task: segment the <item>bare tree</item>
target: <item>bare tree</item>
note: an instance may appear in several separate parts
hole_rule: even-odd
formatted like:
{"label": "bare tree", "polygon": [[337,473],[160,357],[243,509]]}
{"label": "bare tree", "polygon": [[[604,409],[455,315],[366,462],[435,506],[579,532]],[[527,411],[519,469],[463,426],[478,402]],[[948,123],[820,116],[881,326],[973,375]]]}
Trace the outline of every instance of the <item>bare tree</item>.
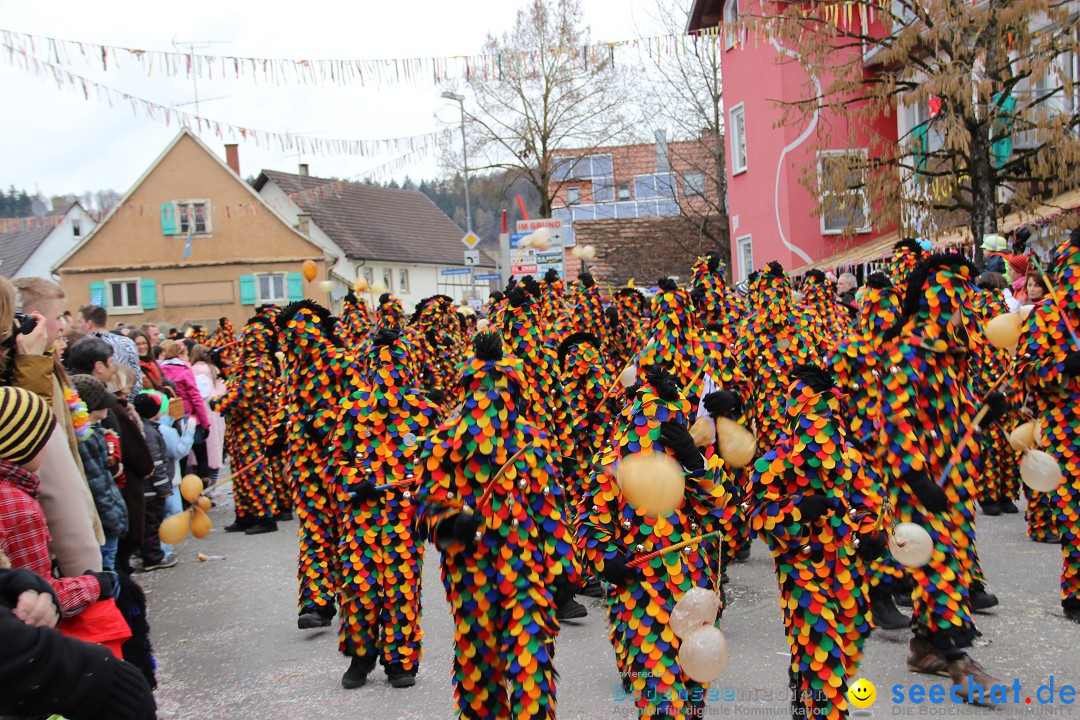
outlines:
{"label": "bare tree", "polygon": [[[926,117],[898,136],[873,132],[868,153],[846,155],[822,170],[808,168],[802,182],[824,199],[820,213],[856,213],[860,191],[869,193],[871,218],[898,226],[903,233],[933,236],[956,227],[966,227],[975,239],[996,231],[999,218],[1007,211],[1029,211],[1052,196],[1080,186],[1080,104],[1073,88],[1080,24],[1068,0],[902,0],[882,4],[873,0],[854,0],[839,14],[826,5],[786,3],[779,14],[759,18],[795,54],[809,76],[805,95],[785,110],[808,115],[823,108],[850,118],[849,127],[873,128],[875,119],[926,108]],[[836,147],[837,138],[821,136],[820,147]]]}
{"label": "bare tree", "polygon": [[[702,181],[701,188],[686,188],[676,196],[681,216],[731,264],[725,160],[723,90],[721,71],[722,38],[716,34],[688,36],[674,52],[655,57],[644,63],[642,102],[644,122],[654,131],[671,131],[669,151],[672,166],[700,176]],[[650,21],[653,31],[678,37],[684,33],[690,14],[690,4],[679,0],[656,0],[656,9]]]}
{"label": "bare tree", "polygon": [[562,149],[599,147],[610,143],[627,130],[624,112],[627,84],[621,80],[611,53],[585,50],[590,42],[588,29],[583,23],[580,0],[531,0],[518,12],[514,28],[500,38],[488,35],[483,52],[493,60],[489,67],[472,69],[468,83],[474,97],[465,106],[467,143],[470,170],[505,170],[509,181],[523,177],[540,195],[539,215],[550,218],[552,201],[563,182],[556,180],[556,161],[554,154]]}

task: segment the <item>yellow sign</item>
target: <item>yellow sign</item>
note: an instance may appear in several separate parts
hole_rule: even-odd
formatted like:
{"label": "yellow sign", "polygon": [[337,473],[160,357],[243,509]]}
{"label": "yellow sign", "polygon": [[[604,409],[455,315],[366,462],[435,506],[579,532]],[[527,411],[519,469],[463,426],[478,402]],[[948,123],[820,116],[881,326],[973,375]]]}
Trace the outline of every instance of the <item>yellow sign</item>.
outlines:
{"label": "yellow sign", "polygon": [[860,678],[853,683],[849,688],[847,695],[848,702],[857,708],[866,708],[873,704],[876,699],[876,688],[872,683],[864,678]]}
{"label": "yellow sign", "polygon": [[461,240],[464,245],[469,249],[473,249],[479,244],[481,240],[476,234],[472,232],[468,232]]}

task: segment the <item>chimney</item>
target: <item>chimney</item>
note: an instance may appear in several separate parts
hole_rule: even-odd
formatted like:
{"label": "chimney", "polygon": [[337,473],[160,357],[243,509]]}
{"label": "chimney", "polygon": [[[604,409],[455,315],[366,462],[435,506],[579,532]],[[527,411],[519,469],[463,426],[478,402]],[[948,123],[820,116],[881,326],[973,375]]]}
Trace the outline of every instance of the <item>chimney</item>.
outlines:
{"label": "chimney", "polygon": [[228,166],[238,175],[240,175],[240,169],[238,148],[238,144],[233,143],[225,145],[226,159]]}
{"label": "chimney", "polygon": [[309,176],[309,167],[307,163],[299,163],[299,175],[305,177]]}
{"label": "chimney", "polygon": [[656,173],[671,172],[671,166],[665,130],[655,130],[656,150]]}
{"label": "chimney", "polygon": [[[297,230],[304,235],[309,235],[310,225],[310,219],[311,215],[306,213],[300,213],[298,216]],[[300,167],[306,167],[305,165]]]}

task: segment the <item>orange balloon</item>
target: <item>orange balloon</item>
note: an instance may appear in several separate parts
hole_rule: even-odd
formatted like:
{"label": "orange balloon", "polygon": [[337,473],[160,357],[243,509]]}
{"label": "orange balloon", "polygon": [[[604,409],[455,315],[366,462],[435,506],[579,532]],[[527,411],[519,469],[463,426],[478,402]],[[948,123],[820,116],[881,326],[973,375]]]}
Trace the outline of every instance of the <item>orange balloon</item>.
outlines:
{"label": "orange balloon", "polygon": [[159,539],[166,544],[173,545],[180,543],[187,535],[191,522],[189,513],[186,511],[171,516],[162,521],[159,527]]}
{"label": "orange balloon", "polygon": [[199,496],[197,500],[196,504],[199,508],[205,512],[207,512],[211,509],[212,505],[211,500],[205,496]]}
{"label": "orange balloon", "polygon": [[201,494],[203,489],[203,482],[199,476],[192,474],[188,474],[182,478],[180,486],[181,497],[189,503],[195,503],[197,499]]}
{"label": "orange balloon", "polygon": [[191,530],[193,535],[197,538],[204,538],[210,533],[212,525],[210,517],[203,510],[196,506],[194,512],[191,522]]}
{"label": "orange balloon", "polygon": [[302,269],[303,277],[309,282],[314,280],[318,273],[318,267],[315,261],[309,259],[303,262]]}

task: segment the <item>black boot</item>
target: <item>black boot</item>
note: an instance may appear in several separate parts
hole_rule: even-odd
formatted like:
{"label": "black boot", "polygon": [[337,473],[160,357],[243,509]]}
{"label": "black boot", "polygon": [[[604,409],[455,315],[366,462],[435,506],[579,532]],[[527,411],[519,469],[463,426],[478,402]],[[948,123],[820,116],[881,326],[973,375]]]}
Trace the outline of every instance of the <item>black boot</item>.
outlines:
{"label": "black boot", "polygon": [[999,601],[996,595],[987,592],[984,585],[980,582],[973,582],[970,591],[970,597],[971,607],[973,611],[979,611],[988,609],[998,605]]}
{"label": "black boot", "polygon": [[260,518],[250,527],[244,531],[245,535],[255,535],[276,532],[278,529],[276,520],[270,517]]}
{"label": "black boot", "polygon": [[355,689],[361,687],[366,684],[368,675],[374,667],[374,663],[364,658],[357,657],[353,657],[349,667],[342,677],[341,683],[343,688],[348,689]]}
{"label": "black boot", "polygon": [[1003,499],[999,504],[1003,513],[1008,514],[1017,514],[1019,510],[1015,503],[1008,499]]}
{"label": "black boot", "polygon": [[748,543],[745,547],[739,550],[735,553],[734,560],[735,563],[744,563],[748,561],[750,557],[751,551],[751,547]]}
{"label": "black boot", "polygon": [[998,516],[1002,514],[1002,510],[997,502],[986,502],[981,504],[983,514],[989,516]]}
{"label": "black boot", "polygon": [[297,625],[299,629],[312,629],[330,626],[335,611],[333,607],[313,609],[307,609],[299,615]]}
{"label": "black boot", "polygon": [[415,685],[416,669],[408,670],[404,670],[402,664],[398,663],[394,663],[389,665],[385,668],[389,683],[395,688],[405,688]]}
{"label": "black boot", "polygon": [[595,598],[604,598],[604,592],[599,580],[594,577],[589,577],[583,588],[575,593],[578,595]]}
{"label": "black boot", "polygon": [[287,522],[293,520],[293,514],[291,510],[285,510],[279,512],[274,519],[279,522]]}
{"label": "black boot", "polygon": [[890,587],[879,585],[870,589],[870,606],[873,622],[876,627],[883,630],[896,630],[905,629],[910,626],[910,619],[899,611],[894,603]]}
{"label": "black boot", "polygon": [[1065,617],[1074,622],[1080,624],[1080,598],[1068,598],[1062,601],[1062,605]]}
{"label": "black boot", "polygon": [[560,620],[577,619],[586,617],[588,613],[586,607],[574,599],[572,595],[557,606],[556,617]]}
{"label": "black boot", "polygon": [[243,517],[237,516],[232,524],[225,527],[224,531],[228,533],[244,532],[251,527],[257,522],[258,518],[251,516]]}

